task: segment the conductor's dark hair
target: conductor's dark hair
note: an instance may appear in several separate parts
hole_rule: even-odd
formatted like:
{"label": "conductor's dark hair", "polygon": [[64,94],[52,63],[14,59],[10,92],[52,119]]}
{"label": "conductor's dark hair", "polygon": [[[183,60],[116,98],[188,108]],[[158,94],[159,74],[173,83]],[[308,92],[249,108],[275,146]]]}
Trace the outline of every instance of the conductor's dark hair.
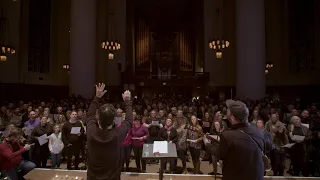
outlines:
{"label": "conductor's dark hair", "polygon": [[113,105],[108,103],[99,107],[98,112],[99,119],[98,120],[100,125],[102,129],[105,129],[114,123],[115,111],[115,109]]}

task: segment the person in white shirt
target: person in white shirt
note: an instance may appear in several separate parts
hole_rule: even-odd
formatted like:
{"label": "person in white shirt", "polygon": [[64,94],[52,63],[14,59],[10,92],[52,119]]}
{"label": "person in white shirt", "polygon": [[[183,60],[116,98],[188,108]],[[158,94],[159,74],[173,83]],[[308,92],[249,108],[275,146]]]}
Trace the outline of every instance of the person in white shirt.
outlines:
{"label": "person in white shirt", "polygon": [[53,129],[55,131],[49,137],[49,149],[51,153],[52,161],[52,168],[55,169],[60,167],[61,151],[63,150],[64,146],[61,136],[60,127],[59,125],[55,125]]}

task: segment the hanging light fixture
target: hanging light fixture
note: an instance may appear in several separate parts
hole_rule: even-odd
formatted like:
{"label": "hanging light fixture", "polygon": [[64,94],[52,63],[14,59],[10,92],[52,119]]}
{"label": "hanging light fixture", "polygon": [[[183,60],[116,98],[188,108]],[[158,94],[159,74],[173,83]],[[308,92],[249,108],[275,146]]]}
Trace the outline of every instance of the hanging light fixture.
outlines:
{"label": "hanging light fixture", "polygon": [[69,62],[70,54],[70,47],[69,47],[68,51],[67,55],[68,53],[66,60],[65,59],[65,64],[63,64],[62,68],[66,71],[67,71],[68,74],[70,74],[70,64],[67,62]]}
{"label": "hanging light fixture", "polygon": [[11,37],[10,36],[10,28],[8,19],[4,16],[3,10],[1,7],[0,25],[0,61],[3,62],[7,61],[8,56],[12,55],[16,53],[16,51],[14,47],[9,45],[9,42],[8,42]]}
{"label": "hanging light fixture", "polygon": [[[223,50],[229,47],[230,46],[230,42],[229,41],[222,38],[217,38],[215,39],[210,41],[209,44],[209,48],[214,50],[216,55],[216,58],[219,59],[223,58]],[[220,9],[218,8],[217,10],[218,24],[223,24],[223,21],[221,17],[220,19]],[[218,34],[222,33],[222,32],[221,28],[218,28]],[[222,7],[224,6],[222,5],[221,5]]]}
{"label": "hanging light fixture", "polygon": [[114,55],[116,51],[120,50],[121,47],[120,42],[114,39],[116,39],[116,33],[115,16],[114,9],[115,9],[109,2],[109,6],[108,23],[108,40],[101,43],[101,48],[107,50],[108,52],[108,58],[109,60],[113,60],[114,59]]}
{"label": "hanging light fixture", "polygon": [[267,63],[265,67],[265,74],[268,74],[273,67],[274,67],[273,63]]}

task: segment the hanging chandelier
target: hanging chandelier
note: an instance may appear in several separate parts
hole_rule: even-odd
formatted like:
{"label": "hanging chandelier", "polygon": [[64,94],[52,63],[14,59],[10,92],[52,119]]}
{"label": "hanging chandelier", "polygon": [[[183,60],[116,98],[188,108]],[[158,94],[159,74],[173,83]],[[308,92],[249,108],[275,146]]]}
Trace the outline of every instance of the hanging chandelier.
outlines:
{"label": "hanging chandelier", "polygon": [[108,52],[108,59],[112,60],[113,58],[114,60],[114,52],[121,49],[119,48],[121,47],[120,43],[113,41],[105,41],[101,43],[101,48],[107,50]]}
{"label": "hanging chandelier", "polygon": [[8,40],[10,39],[10,35],[9,24],[8,19],[4,16],[2,7],[1,9],[0,24],[0,61],[3,62],[7,61],[7,57],[16,53],[16,51],[14,47],[9,45],[9,44]]}
{"label": "hanging chandelier", "polygon": [[273,67],[274,67],[273,63],[267,63],[265,66],[265,74],[268,74]]}
{"label": "hanging chandelier", "polygon": [[119,50],[120,50],[121,47],[120,42],[115,40],[116,38],[116,29],[115,12],[114,14],[115,9],[114,5],[109,2],[109,6],[108,21],[108,40],[101,43],[101,48],[107,50],[108,54],[108,58],[109,60],[113,60],[115,56],[115,52]]}
{"label": "hanging chandelier", "polygon": [[[216,58],[219,59],[223,58],[223,53],[224,49],[229,47],[230,46],[230,42],[229,41],[222,38],[218,38],[211,40],[209,43],[209,48],[214,50],[216,55]],[[222,35],[223,29],[223,17],[220,17],[220,14],[221,12],[219,7],[216,12],[217,14],[218,23],[217,23],[217,31],[218,35]],[[222,8],[224,6],[222,1],[221,1],[219,6]],[[218,26],[219,25],[221,25],[221,27]],[[222,37],[224,36],[219,36]]]}
{"label": "hanging chandelier", "polygon": [[229,47],[230,44],[229,41],[223,40],[211,40],[213,41],[209,42],[209,48],[212,49],[216,51],[216,58],[221,59],[223,55],[223,51],[222,53],[223,49],[224,49],[228,47]]}

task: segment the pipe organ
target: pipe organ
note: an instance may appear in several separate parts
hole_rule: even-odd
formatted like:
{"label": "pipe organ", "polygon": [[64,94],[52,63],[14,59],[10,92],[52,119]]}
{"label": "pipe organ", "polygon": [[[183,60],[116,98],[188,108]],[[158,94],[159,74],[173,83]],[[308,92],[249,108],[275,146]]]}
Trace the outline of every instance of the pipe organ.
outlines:
{"label": "pipe organ", "polygon": [[188,35],[187,31],[183,31],[179,33],[179,47],[180,71],[193,71],[194,61],[194,51],[192,48],[192,43],[191,39]]}
{"label": "pipe organ", "polygon": [[135,57],[135,62],[136,70],[139,71],[149,71],[150,69],[150,60],[149,56],[150,52],[150,31],[147,24],[142,19],[138,19],[138,23],[137,21],[135,28],[136,26],[135,43],[135,52],[136,50]]}

